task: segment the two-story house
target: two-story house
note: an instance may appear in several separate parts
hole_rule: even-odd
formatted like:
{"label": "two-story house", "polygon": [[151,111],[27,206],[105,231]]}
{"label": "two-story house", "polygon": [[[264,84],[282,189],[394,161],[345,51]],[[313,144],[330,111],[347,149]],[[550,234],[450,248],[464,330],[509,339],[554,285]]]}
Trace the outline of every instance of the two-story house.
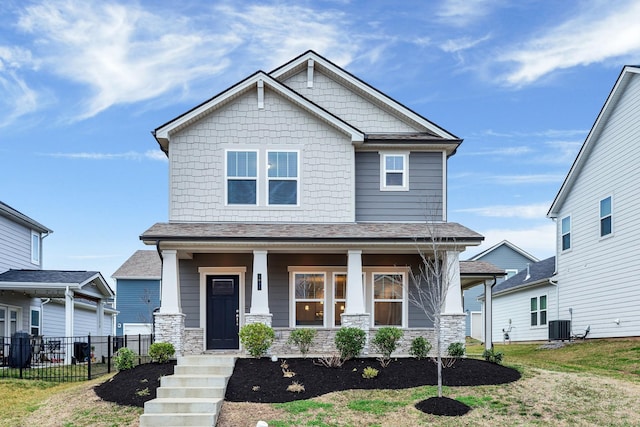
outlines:
{"label": "two-story house", "polygon": [[[388,325],[403,328],[408,342],[416,334],[432,338],[433,326],[423,311],[409,303],[410,271],[421,265],[420,250],[429,258],[436,252],[449,273],[449,290],[442,316],[449,342],[465,340],[459,253],[483,240],[481,235],[457,223],[447,222],[447,161],[456,151],[462,140],[314,52],[309,51],[270,72],[259,71],[180,116],[158,127],[153,134],[169,160],[169,222],[155,224],[141,235],[142,242],[156,247],[162,258],[161,307],[155,318],[156,340],[173,342],[179,352],[194,353],[219,349],[239,349],[238,328],[247,323],[262,322],[272,326],[278,334],[273,353],[292,352],[285,344],[289,331],[299,327],[318,328],[318,342],[331,343],[334,332],[342,326],[358,326],[366,331]],[[481,271],[471,270],[475,283],[483,281]]]}
{"label": "two-story house", "polygon": [[107,303],[113,298],[114,294],[100,273],[93,271],[42,270],[43,248],[43,239],[51,233],[50,229],[8,205],[0,201],[0,361],[4,361],[8,354],[10,339],[17,332],[24,332],[32,336],[57,337],[70,337],[90,334],[97,335],[111,334],[115,312]]}
{"label": "two-story house", "polygon": [[640,247],[640,191],[637,186],[640,181],[640,147],[640,66],[625,66],[622,71],[588,135],[551,206],[547,216],[557,222],[556,273],[552,280],[558,285],[558,319],[571,319],[573,332],[583,332],[590,326],[590,338],[640,336],[640,290],[636,260],[637,251]]}

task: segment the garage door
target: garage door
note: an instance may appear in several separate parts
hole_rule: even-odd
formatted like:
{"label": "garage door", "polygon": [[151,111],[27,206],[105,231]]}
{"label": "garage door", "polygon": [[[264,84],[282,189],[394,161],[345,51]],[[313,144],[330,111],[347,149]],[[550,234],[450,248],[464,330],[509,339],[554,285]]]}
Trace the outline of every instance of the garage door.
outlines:
{"label": "garage door", "polygon": [[123,323],[123,335],[148,335],[152,334],[152,328],[153,328],[152,324],[142,323]]}

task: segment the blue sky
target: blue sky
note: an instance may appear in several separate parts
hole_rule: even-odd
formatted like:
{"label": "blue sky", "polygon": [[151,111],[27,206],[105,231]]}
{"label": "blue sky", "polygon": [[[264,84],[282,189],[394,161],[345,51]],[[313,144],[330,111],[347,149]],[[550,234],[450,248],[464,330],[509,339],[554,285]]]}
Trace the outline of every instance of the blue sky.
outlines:
{"label": "blue sky", "polygon": [[465,140],[449,164],[449,220],[462,223],[486,236],[486,243],[463,258],[506,238],[541,259],[554,254],[554,224],[544,216],[624,64],[640,64],[640,1],[622,0],[545,1],[471,0],[414,1],[258,1],[49,1],[3,0],[0,17],[0,199],[55,231],[44,241],[44,268],[100,270],[107,279],[136,249],[144,248],[137,237],[154,223],[168,220],[168,163],[149,132],[259,69],[268,71],[311,48],[395,99]]}

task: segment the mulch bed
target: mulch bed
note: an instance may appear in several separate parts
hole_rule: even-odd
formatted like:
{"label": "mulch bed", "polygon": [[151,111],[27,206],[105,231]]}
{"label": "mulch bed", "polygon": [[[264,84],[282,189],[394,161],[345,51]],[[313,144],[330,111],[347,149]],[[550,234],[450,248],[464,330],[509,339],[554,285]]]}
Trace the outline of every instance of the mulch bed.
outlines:
{"label": "mulch bed", "polygon": [[423,412],[435,415],[446,416],[460,416],[464,415],[472,409],[465,404],[456,400],[442,396],[444,397],[434,397],[418,402],[415,406],[417,409]]}

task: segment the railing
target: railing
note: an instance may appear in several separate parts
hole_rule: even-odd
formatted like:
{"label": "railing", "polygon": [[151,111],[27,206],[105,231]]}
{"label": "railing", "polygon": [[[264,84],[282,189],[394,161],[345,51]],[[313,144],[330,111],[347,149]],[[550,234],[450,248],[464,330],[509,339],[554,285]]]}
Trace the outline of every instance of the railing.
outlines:
{"label": "railing", "polygon": [[150,362],[148,354],[149,347],[153,342],[153,335],[101,336],[91,336],[65,337],[31,336],[26,333],[17,333],[10,337],[0,337],[0,378],[14,378],[61,382],[80,381],[91,379],[109,373],[114,369],[114,355],[121,347],[126,347],[137,353],[136,361],[138,365]]}

